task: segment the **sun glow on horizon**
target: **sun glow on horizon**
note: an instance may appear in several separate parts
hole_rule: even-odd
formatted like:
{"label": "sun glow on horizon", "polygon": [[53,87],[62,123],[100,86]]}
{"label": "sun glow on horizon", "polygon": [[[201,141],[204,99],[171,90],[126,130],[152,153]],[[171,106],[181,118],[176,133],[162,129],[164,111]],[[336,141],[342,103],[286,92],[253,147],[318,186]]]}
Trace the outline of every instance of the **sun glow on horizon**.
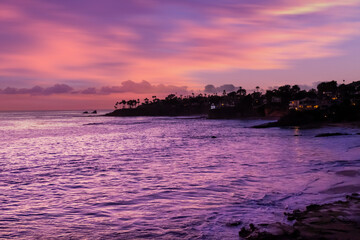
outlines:
{"label": "sun glow on horizon", "polygon": [[[4,31],[0,38],[0,92],[8,87],[31,88],[37,85],[46,87],[57,84],[67,84],[72,87],[83,89],[107,86],[120,86],[122,82],[129,80],[136,82],[147,81],[154,85],[185,86],[189,89],[199,90],[211,81],[203,74],[220,76],[217,85],[230,83],[250,88],[260,84],[264,87],[277,85],[276,76],[269,75],[269,71],[284,71],[281,81],[293,78],[300,84],[309,84],[319,81],[318,76],[328,68],[319,65],[318,69],[306,69],[308,78],[302,79],[289,73],[303,71],[296,61],[323,59],[329,60],[344,56],[348,56],[343,65],[360,59],[355,50],[360,36],[360,0],[334,1],[293,1],[289,3],[275,1],[270,4],[266,1],[242,3],[220,3],[214,0],[179,1],[163,2],[156,0],[145,4],[141,1],[123,2],[108,0],[101,4],[91,4],[57,1],[47,2],[40,0],[25,1],[21,0],[10,1],[6,0],[0,3],[0,25]],[[251,80],[246,71],[252,71],[258,73],[255,80]],[[334,78],[340,78],[343,74],[340,66]],[[344,43],[355,40],[344,50]],[[352,74],[351,80],[359,76]]]}

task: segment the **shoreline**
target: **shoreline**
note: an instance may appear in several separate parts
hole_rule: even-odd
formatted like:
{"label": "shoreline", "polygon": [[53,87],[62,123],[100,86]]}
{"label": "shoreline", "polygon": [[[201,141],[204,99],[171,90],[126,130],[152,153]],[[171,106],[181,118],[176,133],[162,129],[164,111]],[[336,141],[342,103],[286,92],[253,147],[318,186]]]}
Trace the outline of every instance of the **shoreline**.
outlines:
{"label": "shoreline", "polygon": [[249,224],[249,227],[243,227],[238,234],[241,239],[257,240],[274,239],[340,239],[354,239],[354,236],[360,235],[360,196],[357,192],[352,194],[345,196],[345,201],[338,201],[319,205],[315,204],[308,205],[303,211],[298,209],[289,213],[284,211],[284,214],[289,222],[290,223],[271,223]]}
{"label": "shoreline", "polygon": [[334,122],[317,122],[299,125],[290,125],[282,124],[277,121],[275,122],[271,122],[258,125],[252,126],[252,128],[270,128],[275,127],[286,128],[290,128],[309,129],[313,128],[332,127],[351,128],[355,129],[360,128],[360,121],[354,121]]}
{"label": "shoreline", "polygon": [[337,127],[352,128],[360,128],[360,121],[355,121],[353,122],[348,122],[334,123],[330,123],[326,124],[326,126],[333,127]]}
{"label": "shoreline", "polygon": [[139,112],[137,108],[132,108],[134,109],[120,109],[116,110],[103,114],[99,115],[101,116],[114,117],[162,117],[160,116],[177,117],[198,116],[204,117],[204,116],[208,119],[218,119],[243,120],[241,119],[248,120],[278,120],[282,117],[280,116],[274,116],[270,115],[268,116],[250,115],[246,116],[228,117],[211,118],[207,112],[187,113],[172,113],[174,114],[164,113],[157,114],[146,112]]}

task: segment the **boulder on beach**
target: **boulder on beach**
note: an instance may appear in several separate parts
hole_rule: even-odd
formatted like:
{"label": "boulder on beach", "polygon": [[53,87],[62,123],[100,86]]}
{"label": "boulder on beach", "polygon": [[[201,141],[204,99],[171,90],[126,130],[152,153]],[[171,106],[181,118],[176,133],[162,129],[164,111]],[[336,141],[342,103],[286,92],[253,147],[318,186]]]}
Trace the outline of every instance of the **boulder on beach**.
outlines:
{"label": "boulder on beach", "polygon": [[341,133],[337,132],[335,133],[326,133],[318,134],[314,137],[326,137],[335,136],[350,135],[346,133]]}
{"label": "boulder on beach", "polygon": [[319,239],[356,239],[353,237],[360,236],[360,195],[356,193],[346,196],[346,201],[339,201],[322,205],[314,204],[307,206],[305,210],[295,210],[290,213],[284,213],[288,220],[294,222],[289,224],[281,223],[260,224],[257,226],[251,224],[247,227],[243,227],[239,233],[239,236],[243,239],[258,239]]}

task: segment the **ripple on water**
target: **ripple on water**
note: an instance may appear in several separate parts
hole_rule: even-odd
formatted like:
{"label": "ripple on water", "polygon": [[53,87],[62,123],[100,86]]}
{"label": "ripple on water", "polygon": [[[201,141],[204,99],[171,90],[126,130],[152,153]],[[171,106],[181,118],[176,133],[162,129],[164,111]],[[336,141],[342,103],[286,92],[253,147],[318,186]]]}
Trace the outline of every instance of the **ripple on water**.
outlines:
{"label": "ripple on water", "polygon": [[4,123],[0,122],[0,131],[7,131],[0,150],[0,238],[40,239],[236,239],[239,228],[251,222],[282,221],[284,208],[294,208],[353,191],[360,191],[360,187],[353,183],[358,182],[360,165],[357,153],[358,138],[352,136],[323,139],[312,137],[317,134],[317,130],[297,130],[300,137],[294,137],[294,129],[252,129],[250,121],[236,121],[174,118],[109,118],[101,117],[93,118],[51,113],[49,117],[25,115],[18,117],[13,116]]}

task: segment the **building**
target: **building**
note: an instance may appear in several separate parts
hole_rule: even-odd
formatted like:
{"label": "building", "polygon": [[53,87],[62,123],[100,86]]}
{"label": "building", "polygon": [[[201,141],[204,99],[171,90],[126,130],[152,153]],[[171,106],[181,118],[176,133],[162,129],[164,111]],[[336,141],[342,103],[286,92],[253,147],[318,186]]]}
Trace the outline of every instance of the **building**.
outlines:
{"label": "building", "polygon": [[293,109],[297,111],[310,110],[318,109],[319,108],[319,104],[317,99],[309,98],[307,98],[309,97],[298,100],[293,100],[289,102],[289,109]]}

